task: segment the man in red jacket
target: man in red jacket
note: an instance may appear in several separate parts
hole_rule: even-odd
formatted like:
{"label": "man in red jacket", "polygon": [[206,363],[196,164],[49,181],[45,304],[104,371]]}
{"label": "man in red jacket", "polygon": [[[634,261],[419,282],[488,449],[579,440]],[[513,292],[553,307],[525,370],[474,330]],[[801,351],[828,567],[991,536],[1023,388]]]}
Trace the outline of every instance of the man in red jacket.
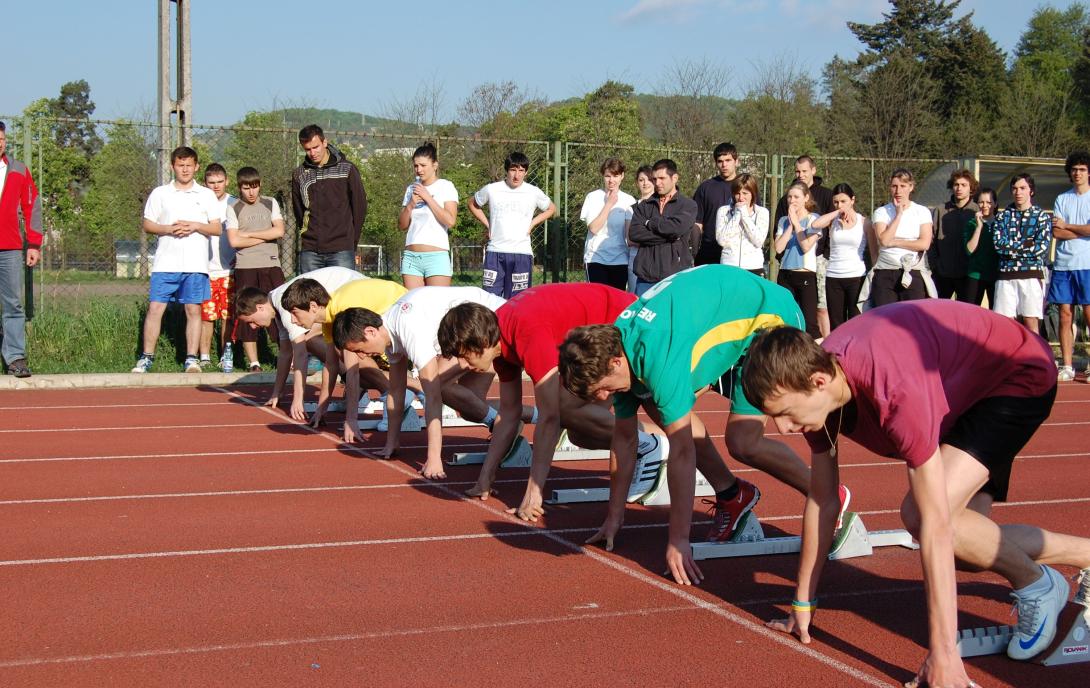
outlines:
{"label": "man in red jacket", "polygon": [[[37,189],[26,165],[6,155],[6,125],[0,120],[0,306],[3,312],[3,335],[2,356],[9,374],[23,378],[32,375],[26,360],[25,341],[25,317],[23,309],[23,264],[33,268],[40,260],[41,232],[41,204]],[[20,230],[20,214],[24,220],[26,252],[24,257],[24,238]]]}

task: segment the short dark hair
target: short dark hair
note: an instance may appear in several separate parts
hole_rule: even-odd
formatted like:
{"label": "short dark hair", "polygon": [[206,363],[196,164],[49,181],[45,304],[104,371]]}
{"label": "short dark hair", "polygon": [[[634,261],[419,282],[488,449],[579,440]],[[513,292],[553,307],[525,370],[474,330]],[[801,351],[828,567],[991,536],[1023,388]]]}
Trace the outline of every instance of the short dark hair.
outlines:
{"label": "short dark hair", "polygon": [[991,195],[992,202],[994,206],[997,202],[997,194],[994,188],[990,187],[981,187],[976,195],[976,201],[979,203],[980,196],[986,193]]}
{"label": "short dark hair", "polygon": [[288,311],[297,310],[307,310],[311,302],[324,307],[329,303],[330,294],[320,283],[310,278],[300,278],[290,283],[281,298],[281,307]]}
{"label": "short dark hair", "polygon": [[740,157],[739,156],[737,149],[732,143],[726,142],[718,144],[713,151],[712,158],[716,160],[723,155],[729,155],[736,160]]}
{"label": "short dark hair", "polygon": [[650,180],[652,177],[653,169],[651,165],[645,164],[638,167],[635,174],[638,179],[639,174],[643,174]]}
{"label": "short dark hair", "polygon": [[245,316],[253,315],[256,311],[258,305],[270,302],[268,293],[260,288],[253,286],[247,286],[238,292],[235,298],[235,305],[236,315]]}
{"label": "short dark hair", "polygon": [[760,194],[758,185],[755,176],[744,173],[735,178],[731,183],[731,193],[732,197],[737,194],[740,190],[745,189],[751,193],[752,199],[752,204],[755,206],[760,205]]}
{"label": "short dark hair", "polygon": [[199,162],[197,151],[188,146],[179,146],[171,152],[170,160],[172,165],[178,160],[183,159],[192,159],[196,162]]}
{"label": "short dark hair", "polygon": [[6,132],[6,126],[4,122],[2,121],[0,121],[0,132]]}
{"label": "short dark hair", "polygon": [[1035,194],[1036,189],[1035,186],[1035,180],[1031,174],[1022,172],[1013,176],[1010,183],[1010,187],[1012,190],[1017,181],[1021,180],[1025,180],[1031,192],[1031,199]]}
{"label": "short dark hair", "polygon": [[813,157],[808,154],[804,154],[796,158],[795,164],[806,162],[813,168],[816,169],[816,164]]}
{"label": "short dark hair", "polygon": [[948,190],[952,190],[955,181],[959,179],[964,179],[968,181],[970,185],[970,198],[974,198],[977,194],[979,189],[979,182],[969,169],[959,169],[952,172],[947,182],[946,187]]}
{"label": "short dark hair", "polygon": [[316,124],[311,124],[302,128],[299,132],[298,138],[300,144],[306,143],[316,136],[324,141],[325,139],[324,133],[321,127]]}
{"label": "short dark hair", "polygon": [[236,182],[240,188],[244,185],[249,186],[259,186],[261,183],[261,177],[259,171],[255,168],[251,166],[247,166],[239,169],[236,175]]}
{"label": "short dark hair", "polygon": [[227,176],[227,172],[224,166],[216,161],[206,166],[204,170],[204,179],[207,179],[211,175],[218,174],[222,175],[226,180]]}
{"label": "short dark hair", "polygon": [[562,383],[567,390],[579,398],[588,400],[592,398],[590,388],[597,384],[609,374],[611,359],[624,355],[620,330],[612,324],[597,324],[572,328],[559,348],[558,371]]}
{"label": "short dark hair", "polygon": [[835,196],[841,194],[843,194],[853,199],[855,198],[855,193],[852,187],[847,183],[842,182],[835,185],[831,191],[831,196]]}
{"label": "short dark hair", "polygon": [[499,325],[496,313],[484,306],[476,303],[462,303],[449,310],[441,320],[437,333],[437,338],[441,355],[447,358],[457,358],[467,353],[478,354],[498,343],[500,338]]}
{"label": "short dark hair", "polygon": [[657,161],[653,164],[652,169],[654,171],[665,169],[670,176],[678,174],[676,163],[671,159],[665,158]]}
{"label": "short dark hair", "polygon": [[[1070,178],[1072,168],[1077,165],[1087,166],[1090,170],[1090,153],[1083,150],[1071,152],[1066,158],[1064,167],[1066,175]],[[3,131],[2,122],[0,122],[0,131]]]}
{"label": "short dark hair", "polygon": [[528,171],[530,164],[529,158],[523,152],[513,151],[505,158],[504,165],[505,171],[515,167],[521,167]]}
{"label": "short dark hair", "polygon": [[414,159],[418,157],[424,157],[434,162],[438,162],[436,146],[431,141],[427,141],[423,144],[416,148],[412,156]]}
{"label": "short dark hair", "polygon": [[742,386],[745,397],[759,409],[763,409],[767,401],[780,391],[808,393],[812,388],[810,378],[814,373],[822,372],[835,376],[837,371],[834,355],[824,350],[805,332],[789,326],[782,326],[760,332],[752,341],[747,352],[742,372]]}
{"label": "short dark hair", "polygon": [[915,177],[909,169],[902,167],[900,167],[893,170],[890,176],[890,181],[896,179],[900,179],[914,185],[915,183]]}
{"label": "short dark hair", "polygon": [[624,174],[626,169],[624,162],[618,158],[613,157],[605,159],[600,167],[600,174],[604,176],[608,172],[614,176]]}
{"label": "short dark hair", "polygon": [[334,345],[339,349],[345,349],[347,344],[362,341],[364,329],[368,327],[377,328],[381,327],[383,323],[381,316],[368,309],[359,307],[351,307],[337,314],[333,320],[332,329]]}

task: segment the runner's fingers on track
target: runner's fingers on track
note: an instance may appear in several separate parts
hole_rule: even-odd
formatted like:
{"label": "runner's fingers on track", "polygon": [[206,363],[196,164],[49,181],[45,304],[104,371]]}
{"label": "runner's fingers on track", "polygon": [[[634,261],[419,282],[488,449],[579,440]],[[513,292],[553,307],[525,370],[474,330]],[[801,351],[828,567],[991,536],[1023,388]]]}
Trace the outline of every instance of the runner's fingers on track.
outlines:
{"label": "runner's fingers on track", "polygon": [[608,524],[604,524],[597,532],[586,540],[584,544],[589,545],[605,541],[604,549],[608,552],[613,551],[617,528],[612,527]]}
{"label": "runner's fingers on track", "polygon": [[766,623],[766,627],[775,630],[797,636],[803,644],[810,644],[812,639],[809,632],[809,628],[812,618],[811,612],[793,611],[791,615],[785,619],[773,620]]}
{"label": "runner's fingers on track", "polygon": [[490,496],[498,495],[498,490],[490,487],[488,488],[483,488],[478,485],[475,485],[465,490],[465,494],[470,497],[477,498],[483,501],[487,501]]}
{"label": "runner's fingers on track", "polygon": [[297,405],[298,404],[293,403],[290,409],[290,415],[294,420],[302,422],[306,420],[306,413],[301,403]]}
{"label": "runner's fingers on track", "polygon": [[438,464],[434,465],[427,463],[418,471],[423,475],[424,478],[433,480],[444,479],[447,477],[440,461]]}
{"label": "runner's fingers on track", "polygon": [[264,402],[264,406],[273,408],[277,407],[279,400],[278,396],[271,396]]}
{"label": "runner's fingers on track", "polygon": [[515,515],[522,520],[529,522],[536,522],[544,514],[544,510],[540,503],[530,503],[507,509],[505,513]]}
{"label": "runner's fingers on track", "polygon": [[697,585],[701,583],[704,577],[702,572],[693,559],[691,547],[687,542],[680,546],[676,546],[672,543],[668,544],[666,556],[668,567],[668,572],[679,585]]}

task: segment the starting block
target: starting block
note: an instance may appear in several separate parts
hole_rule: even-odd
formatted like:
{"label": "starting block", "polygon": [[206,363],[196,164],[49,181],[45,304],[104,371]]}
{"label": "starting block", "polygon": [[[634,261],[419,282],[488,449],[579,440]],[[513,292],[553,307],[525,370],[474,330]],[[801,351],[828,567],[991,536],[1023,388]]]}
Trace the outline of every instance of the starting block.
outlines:
{"label": "starting block", "polygon": [[[609,450],[589,450],[576,446],[568,439],[566,430],[562,430],[552,461],[609,459]],[[485,459],[485,452],[464,452],[455,454],[452,459],[448,461],[448,465],[476,465],[483,464]],[[528,458],[524,463],[517,457],[510,454],[501,464],[502,467],[511,468],[523,468],[531,466]],[[527,448],[532,450],[532,444],[527,443]],[[448,426],[444,415],[444,427]],[[461,421],[466,424],[473,425],[468,421]]]}
{"label": "starting block", "polygon": [[[401,426],[401,432],[419,432],[425,427],[421,416],[412,407],[404,410]],[[358,423],[361,430],[365,431],[369,430],[374,431],[378,429],[378,426],[381,421],[377,420],[362,420]]]}
{"label": "starting block", "polygon": [[[464,419],[453,409],[444,405],[442,419],[442,427],[458,427],[483,426],[483,424]],[[358,415],[382,415],[384,408],[384,400],[370,400],[362,398],[358,407]],[[410,406],[419,413],[416,413],[419,427],[410,419],[402,423],[402,432],[408,432],[421,431],[424,427],[423,408],[419,400],[414,400]],[[330,402],[326,412],[333,413],[344,412],[346,407],[345,403],[341,398]],[[378,421],[366,420],[359,423],[362,430],[374,430]],[[304,412],[313,414],[317,409],[317,402],[304,402]]]}
{"label": "starting block", "polygon": [[[501,461],[501,467],[530,467],[532,459],[532,445],[519,434],[508,453]],[[447,461],[447,465],[479,465],[484,463],[486,452],[456,452],[451,459]]]}
{"label": "starting block", "polygon": [[[1060,614],[1056,638],[1034,661],[1049,666],[1090,662],[1090,607],[1071,601]],[[982,627],[959,631],[958,647],[961,657],[965,658],[1006,653],[1007,647],[1015,629],[1010,625]],[[1068,629],[1066,633],[1061,633],[1064,628]]]}
{"label": "starting block", "polygon": [[[720,543],[704,542],[692,543],[693,556],[695,560],[735,557],[796,553],[801,551],[801,536],[791,536],[766,538],[756,515],[751,511],[744,516],[743,522],[729,541]],[[844,515],[844,525],[836,532],[828,559],[837,560],[872,555],[875,547],[898,546],[910,549],[919,549],[918,545],[906,530],[868,531],[857,513],[849,512]]]}

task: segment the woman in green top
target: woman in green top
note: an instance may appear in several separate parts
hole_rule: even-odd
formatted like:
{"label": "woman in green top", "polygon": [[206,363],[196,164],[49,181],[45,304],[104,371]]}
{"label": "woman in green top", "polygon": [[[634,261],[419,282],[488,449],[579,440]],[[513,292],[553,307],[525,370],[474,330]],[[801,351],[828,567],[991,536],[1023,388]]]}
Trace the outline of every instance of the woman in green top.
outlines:
{"label": "woman in green top", "polygon": [[985,294],[990,308],[994,301],[994,291],[997,274],[998,258],[994,247],[992,228],[995,220],[996,194],[992,188],[982,188],[979,192],[977,202],[980,209],[975,218],[966,224],[964,232],[965,247],[969,257],[967,276],[966,301],[980,306]]}

